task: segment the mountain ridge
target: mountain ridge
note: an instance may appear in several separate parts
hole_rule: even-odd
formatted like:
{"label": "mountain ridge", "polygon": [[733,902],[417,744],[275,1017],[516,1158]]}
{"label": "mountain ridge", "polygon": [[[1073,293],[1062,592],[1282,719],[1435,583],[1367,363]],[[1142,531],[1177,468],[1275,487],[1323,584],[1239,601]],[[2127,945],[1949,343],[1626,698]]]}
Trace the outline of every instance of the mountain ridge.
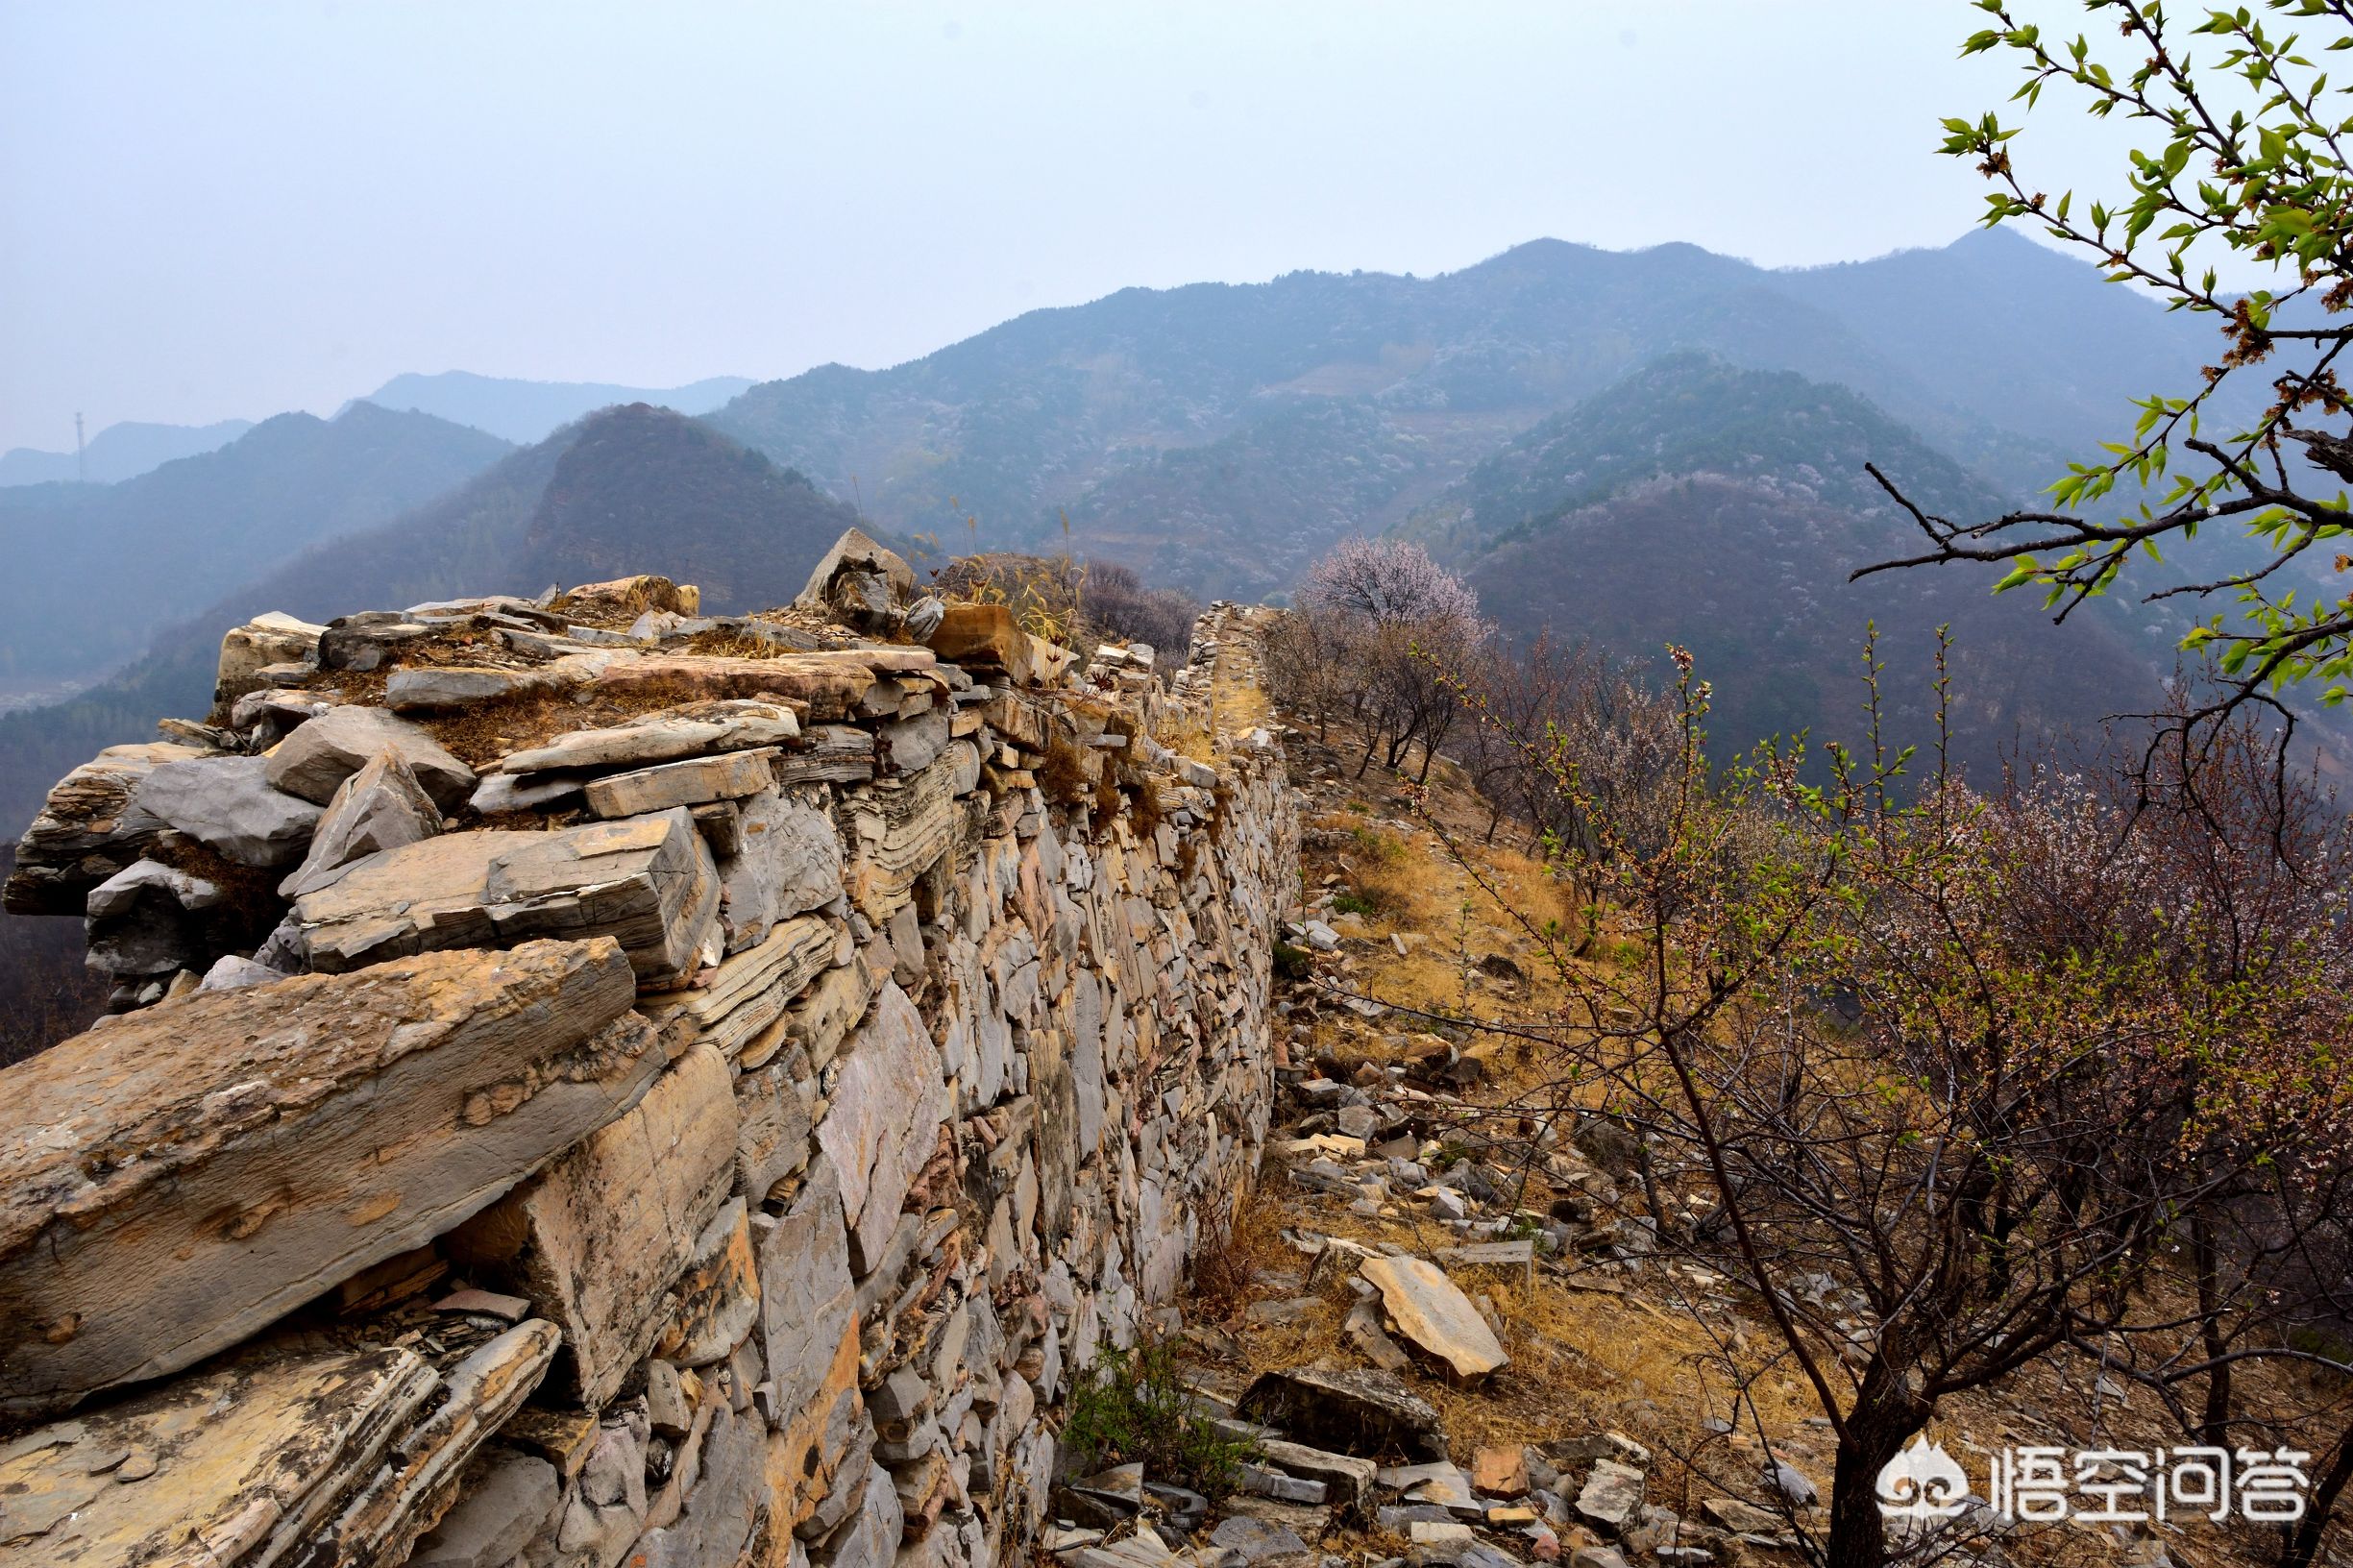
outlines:
{"label": "mountain ridge", "polygon": [[139,650],[155,628],[195,613],[239,583],[267,572],[269,562],[329,539],[376,526],[458,484],[510,449],[495,436],[423,415],[357,404],[332,421],[301,412],[274,416],[217,450],[167,462],[146,474],[110,485],[34,485],[0,490],[0,541],[12,569],[0,583],[0,688],[24,689],[91,677]]}
{"label": "mountain ridge", "polygon": [[254,421],[231,419],[196,426],[129,421],[110,425],[91,437],[81,453],[19,447],[0,453],[0,488],[44,483],[111,483],[136,477],[169,461],[216,450],[251,431]]}
{"label": "mountain ridge", "polygon": [[422,412],[482,429],[522,446],[545,439],[566,425],[603,407],[643,403],[691,416],[712,411],[755,383],[751,378],[722,376],[666,388],[598,382],[543,381],[453,370],[431,374],[406,373],[393,378],[360,400],[386,407]]}

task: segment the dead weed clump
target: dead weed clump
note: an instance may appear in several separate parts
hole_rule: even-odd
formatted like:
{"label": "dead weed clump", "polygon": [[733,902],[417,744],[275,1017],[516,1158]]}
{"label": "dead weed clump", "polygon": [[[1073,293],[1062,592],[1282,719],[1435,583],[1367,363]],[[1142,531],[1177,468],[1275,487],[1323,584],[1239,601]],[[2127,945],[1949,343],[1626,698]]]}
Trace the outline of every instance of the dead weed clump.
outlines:
{"label": "dead weed clump", "polygon": [[1200,1221],[1191,1266],[1192,1294],[1199,1313],[1213,1322],[1229,1322],[1245,1309],[1262,1273],[1256,1261],[1247,1250],[1236,1244],[1232,1213],[1219,1206],[1213,1206]]}

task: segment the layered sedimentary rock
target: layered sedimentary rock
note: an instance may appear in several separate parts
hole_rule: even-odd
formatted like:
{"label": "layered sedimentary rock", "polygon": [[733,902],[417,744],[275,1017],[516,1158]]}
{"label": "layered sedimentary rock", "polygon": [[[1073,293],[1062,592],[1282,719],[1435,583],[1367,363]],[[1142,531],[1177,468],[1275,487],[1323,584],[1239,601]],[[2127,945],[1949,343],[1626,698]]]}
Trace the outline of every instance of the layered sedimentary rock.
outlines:
{"label": "layered sedimentary rock", "polygon": [[610,940],[408,959],[355,977],[302,976],[268,986],[192,995],[169,1006],[110,1019],[6,1074],[8,1133],[0,1159],[0,1411],[30,1413],[64,1407],[110,1385],[176,1371],[239,1340],[361,1270],[449,1230],[642,1095],[660,1064],[650,1025],[628,1011],[635,992],[625,959]]}
{"label": "layered sedimentary rock", "polygon": [[961,1568],[1017,1558],[1041,1523],[1071,1373],[1176,1289],[1194,1222],[1255,1166],[1271,1105],[1269,937],[1295,884],[1296,826],[1271,742],[1208,733],[1203,687],[1253,678],[1251,615],[1216,610],[1173,686],[1002,637],[920,599],[877,548],[852,542],[817,595],[844,622],[941,647],[873,646],[811,619],[704,621],[690,590],[653,579],[236,629],[224,646],[220,707],[189,745],[117,748],[60,785],[21,854],[9,907],[86,916],[122,1013],[0,1075],[0,1554],[33,1563],[355,1564]]}

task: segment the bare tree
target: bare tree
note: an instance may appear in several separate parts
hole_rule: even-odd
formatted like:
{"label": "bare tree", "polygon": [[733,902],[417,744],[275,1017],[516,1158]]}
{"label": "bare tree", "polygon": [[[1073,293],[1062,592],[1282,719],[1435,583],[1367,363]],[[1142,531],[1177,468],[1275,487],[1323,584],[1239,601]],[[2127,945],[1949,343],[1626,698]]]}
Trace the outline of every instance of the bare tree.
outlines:
{"label": "bare tree", "polygon": [[[1875,725],[1866,756],[1830,751],[1827,784],[1809,784],[1802,755],[1766,747],[1733,767],[1711,767],[1701,744],[1707,694],[1679,651],[1679,749],[1669,773],[1632,812],[1595,797],[1556,746],[1516,738],[1588,826],[1593,847],[1558,843],[1556,861],[1601,890],[1621,958],[1610,965],[1578,964],[1562,939],[1487,886],[1553,965],[1568,1007],[1554,1018],[1483,1023],[1547,1045],[1559,1068],[1511,1112],[1558,1124],[1600,1086],[1609,1112],[1643,1136],[1644,1227],[1657,1241],[1740,1278],[1838,1437],[1827,1531],[1789,1513],[1816,1562],[1875,1568],[1889,1554],[1875,1487],[1880,1470],[1950,1395],[1999,1383],[2032,1360],[2088,1345],[2174,1335],[2134,1286],[2165,1258],[2181,1217],[2223,1201],[2344,1112],[2342,975],[2302,947],[2248,950],[2239,970],[2164,961],[2129,922],[2083,923],[2068,911],[2125,902],[2158,884],[2114,862],[2115,834],[2132,820],[2076,782],[1986,800],[1949,781],[1940,763],[1908,803],[1899,789],[1910,753],[1888,754]],[[1466,873],[1488,883],[1483,865],[1454,847]]]}
{"label": "bare tree", "polygon": [[[2353,7],[2337,0],[2276,0],[2179,13],[2156,0],[2082,0],[2122,41],[2120,53],[2017,19],[2010,0],[1976,0],[1993,24],[1968,38],[1964,54],[2005,52],[2024,70],[2017,100],[2072,93],[2092,115],[2145,123],[2154,150],[2132,152],[2125,197],[2109,203],[2041,190],[2016,162],[2017,127],[1989,114],[1947,121],[1946,154],[1972,159],[1991,184],[1987,223],[2026,222],[2096,261],[2110,277],[2217,323],[2218,352],[2196,384],[2150,392],[2129,435],[2055,482],[2051,504],[1973,521],[1932,516],[1907,500],[1897,480],[1870,468],[1924,532],[1927,550],[1856,574],[1942,562],[1998,563],[2010,568],[1997,588],[2041,587],[2061,621],[2089,599],[2119,587],[2137,551],[2194,551],[2205,564],[2147,598],[2190,597],[2221,611],[2194,628],[2183,646],[2214,648],[2226,682],[2207,700],[2169,721],[2152,741],[2194,751],[2216,723],[2251,705],[2272,710],[2283,725],[2276,753],[2283,771],[2296,717],[2278,693],[2305,681],[2327,702],[2342,698],[2353,661],[2353,600],[2330,584],[2348,558],[2339,551],[2348,501],[2337,482],[2353,477],[2353,440],[2331,425],[2352,413],[2337,364],[2353,331],[2334,319],[2353,304],[2353,173],[2347,170],[2342,111],[2324,74],[2328,52],[2353,46]],[[2218,251],[2272,267],[2284,285],[2241,296],[2220,291],[2211,262]],[[2218,555],[2197,538],[2238,533],[2242,548]]]}

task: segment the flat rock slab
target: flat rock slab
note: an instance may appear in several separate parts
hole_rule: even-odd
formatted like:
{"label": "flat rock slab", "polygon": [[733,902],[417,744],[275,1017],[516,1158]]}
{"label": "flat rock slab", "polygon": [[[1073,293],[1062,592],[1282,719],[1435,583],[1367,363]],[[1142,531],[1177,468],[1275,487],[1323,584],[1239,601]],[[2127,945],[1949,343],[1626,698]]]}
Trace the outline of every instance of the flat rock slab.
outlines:
{"label": "flat rock slab", "polygon": [[869,1018],[846,1046],[829,1113],[818,1126],[818,1139],[839,1173],[844,1215],[849,1226],[856,1261],[870,1264],[888,1241],[915,1175],[934,1154],[939,1127],[951,1107],[943,1074],[941,1053],[912,1002],[895,982],[885,984]]}
{"label": "flat rock slab", "polygon": [[522,774],[552,770],[601,770],[642,767],[681,758],[776,745],[800,736],[798,717],[794,705],[760,700],[716,700],[662,709],[612,726],[563,733],[542,746],[511,753],[496,766],[502,773]]}
{"label": "flat rock slab", "polygon": [[1438,1410],[1416,1396],[1395,1375],[1376,1370],[1308,1366],[1262,1373],[1244,1391],[1236,1412],[1245,1419],[1262,1421],[1335,1452],[1368,1458],[1400,1451],[1441,1461],[1448,1456]]}
{"label": "flat rock slab", "polygon": [[443,810],[453,809],[467,798],[477,783],[474,772],[446,749],[425,730],[380,708],[361,705],[337,706],[303,723],[266,754],[265,778],[276,789],[321,805],[331,802],[340,785],[373,759],[387,751],[400,759]]}
{"label": "flat rock slab", "polygon": [[314,969],[342,973],[393,956],[455,947],[495,945],[541,937],[611,936],[622,944],[642,980],[673,980],[692,965],[703,932],[715,916],[719,894],[716,866],[683,808],[659,815],[549,832],[492,830],[443,835],[356,861],[331,885],[301,896],[295,904]]}
{"label": "flat rock slab", "polygon": [[1255,1564],[1270,1559],[1304,1556],[1309,1551],[1308,1542],[1290,1530],[1240,1514],[1220,1521],[1211,1532],[1212,1545],[1239,1553],[1246,1563]]}
{"label": "flat rock slab", "polygon": [[637,655],[625,649],[563,655],[548,663],[521,669],[490,666],[418,666],[397,670],[386,679],[384,704],[397,712],[463,708],[538,694],[554,695],[578,691],[611,672],[634,662]]}
{"label": "flat rock slab", "polygon": [[320,815],[319,805],[274,789],[267,780],[267,758],[241,756],[208,756],[159,764],[139,782],[134,798],[136,806],[239,864],[256,867],[286,866],[301,859]]}
{"label": "flat rock slab", "polygon": [[0,1412],[26,1417],[60,1410],[112,1384],[172,1373],[235,1342],[365,1268],[447,1232],[638,1098],[661,1064],[650,1026],[628,1011],[635,988],[625,954],[609,941],[414,957],[351,976],[304,976],[231,991],[201,992],[114,1020],[0,1072]]}
{"label": "flat rock slab", "polygon": [[1258,1462],[1290,1476],[1325,1484],[1329,1500],[1351,1513],[1360,1513],[1371,1506],[1379,1468],[1373,1460],[1269,1437],[1259,1442]]}
{"label": "flat rock slab", "polygon": [[746,798],[773,787],[772,749],[759,748],[680,760],[594,779],[585,788],[586,802],[592,814],[602,819],[623,818],[715,801]]}
{"label": "flat rock slab", "polygon": [[1611,1535],[1620,1531],[1640,1507],[1646,1479],[1643,1471],[1612,1459],[1598,1458],[1574,1503],[1575,1511],[1586,1522]]}
{"label": "flat rock slab", "polygon": [[1470,1483],[1480,1492],[1504,1498],[1516,1498],[1526,1495],[1530,1488],[1530,1479],[1523,1450],[1517,1446],[1481,1446],[1474,1453]]}
{"label": "flat rock slab", "polygon": [[1364,1262],[1359,1272],[1382,1292],[1385,1307],[1401,1335],[1448,1364],[1458,1378],[1481,1378],[1507,1363],[1508,1358],[1471,1302],[1438,1266],[1422,1259],[1381,1257]]}
{"label": "flat rock slab", "polygon": [[788,653],[766,659],[655,655],[612,665],[598,681],[600,689],[621,696],[647,691],[708,700],[747,698],[806,705],[808,720],[820,723],[841,722],[852,716],[877,675],[922,673],[937,667],[935,657],[926,650],[908,649],[866,649],[836,652]]}
{"label": "flat rock slab", "polygon": [[1471,1479],[1451,1462],[1433,1462],[1414,1465],[1387,1467],[1379,1471],[1380,1485],[1398,1493],[1407,1504],[1428,1504],[1454,1511],[1477,1514],[1484,1510],[1474,1495]]}

